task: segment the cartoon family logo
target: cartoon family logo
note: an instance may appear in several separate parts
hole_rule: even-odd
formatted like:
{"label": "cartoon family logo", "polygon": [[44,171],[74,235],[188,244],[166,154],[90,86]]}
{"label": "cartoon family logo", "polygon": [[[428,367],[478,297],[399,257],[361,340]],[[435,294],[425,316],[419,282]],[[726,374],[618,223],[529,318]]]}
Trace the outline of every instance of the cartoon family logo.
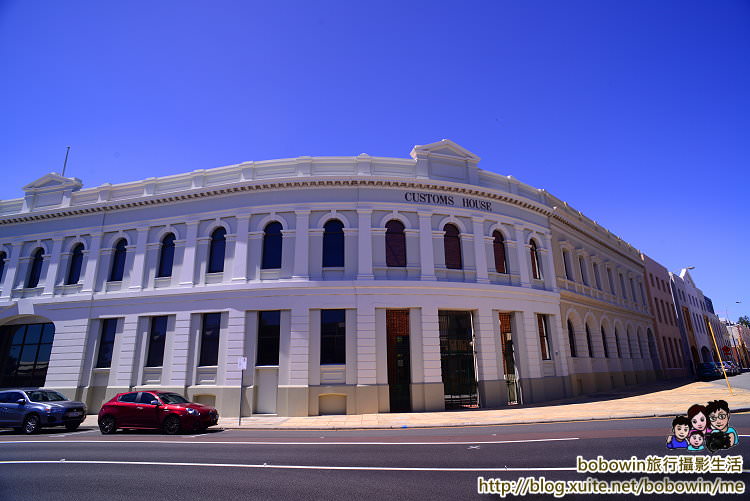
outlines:
{"label": "cartoon family logo", "polygon": [[683,415],[676,416],[672,422],[672,434],[667,437],[666,448],[671,449],[679,449],[683,448],[689,451],[701,451],[707,449],[711,452],[732,447],[738,444],[738,434],[734,428],[729,426],[730,414],[728,403],[723,400],[715,400],[710,402],[705,406],[699,404],[691,405],[687,412],[687,416]]}

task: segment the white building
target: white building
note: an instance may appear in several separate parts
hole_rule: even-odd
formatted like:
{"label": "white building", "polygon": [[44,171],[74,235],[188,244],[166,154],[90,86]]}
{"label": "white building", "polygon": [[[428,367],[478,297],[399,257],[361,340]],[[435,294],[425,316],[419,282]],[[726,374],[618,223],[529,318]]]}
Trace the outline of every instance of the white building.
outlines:
{"label": "white building", "polygon": [[[118,392],[146,388],[169,389],[217,407],[223,415],[237,415],[243,393],[242,415],[273,413],[286,416],[444,409],[459,406],[499,406],[511,401],[536,402],[648,378],[652,368],[645,333],[648,326],[642,296],[610,293],[590,286],[575,296],[595,308],[591,322],[636,337],[627,348],[616,349],[614,337],[608,341],[612,360],[585,362],[570,356],[569,337],[563,326],[573,312],[562,315],[552,237],[561,242],[575,218],[556,216],[547,194],[510,178],[478,169],[478,157],[448,140],[414,148],[407,159],[371,157],[308,157],[247,163],[124,184],[82,189],[81,181],[52,173],[25,187],[25,198],[0,202],[0,386],[44,385],[86,402],[91,411]],[[582,234],[569,238],[572,246],[581,241],[586,254],[641,284],[643,277],[632,248],[588,221]],[[580,309],[574,321],[590,318]],[[237,362],[247,356],[247,371]]]}

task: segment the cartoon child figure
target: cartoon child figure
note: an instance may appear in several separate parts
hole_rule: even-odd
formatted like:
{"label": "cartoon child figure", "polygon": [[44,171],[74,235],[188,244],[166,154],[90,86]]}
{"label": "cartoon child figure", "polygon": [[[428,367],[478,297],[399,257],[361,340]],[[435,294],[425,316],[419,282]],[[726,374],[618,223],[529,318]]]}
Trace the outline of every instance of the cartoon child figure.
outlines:
{"label": "cartoon child figure", "polygon": [[690,420],[685,416],[676,416],[672,422],[672,428],[673,434],[667,437],[667,442],[666,447],[669,449],[686,448],[688,447],[688,443],[687,439],[690,431]]}
{"label": "cartoon child figure", "polygon": [[705,407],[699,404],[693,404],[688,410],[688,415],[692,428],[701,432],[702,433],[709,433],[713,431],[708,425],[708,413]]}
{"label": "cartoon child figure", "polygon": [[715,400],[708,403],[706,409],[711,425],[713,428],[712,432],[721,432],[726,433],[729,437],[729,446],[735,446],[738,442],[738,434],[734,428],[729,426],[730,414],[728,403],[723,400]]}
{"label": "cartoon child figure", "polygon": [[704,450],[704,436],[703,432],[699,430],[694,429],[690,431],[688,439],[689,445],[687,448],[688,451],[700,451]]}

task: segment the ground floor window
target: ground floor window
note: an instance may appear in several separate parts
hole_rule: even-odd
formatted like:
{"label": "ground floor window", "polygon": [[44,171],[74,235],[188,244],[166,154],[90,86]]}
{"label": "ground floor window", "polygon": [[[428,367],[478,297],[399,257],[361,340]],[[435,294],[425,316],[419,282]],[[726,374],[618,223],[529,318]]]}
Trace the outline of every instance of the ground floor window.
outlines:
{"label": "ground floor window", "polygon": [[0,387],[10,387],[44,386],[54,335],[54,325],[50,323],[36,323],[38,324],[14,325],[0,327]]}

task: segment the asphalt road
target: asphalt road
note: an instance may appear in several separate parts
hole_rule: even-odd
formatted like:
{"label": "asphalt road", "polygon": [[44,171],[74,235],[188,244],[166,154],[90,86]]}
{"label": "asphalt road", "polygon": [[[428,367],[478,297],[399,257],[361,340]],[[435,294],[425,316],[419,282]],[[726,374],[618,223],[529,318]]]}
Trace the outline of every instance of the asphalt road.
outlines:
{"label": "asphalt road", "polygon": [[[565,423],[449,428],[383,430],[307,431],[216,430],[200,435],[165,436],[155,432],[119,432],[112,436],[102,436],[96,429],[83,429],[75,433],[49,430],[33,438],[0,431],[0,500],[12,500],[187,499],[344,499],[452,499],[483,498],[477,494],[477,476],[517,481],[523,477],[545,477],[548,481],[584,480],[589,476],[607,481],[646,477],[654,481],[666,476],[631,473],[587,474],[575,472],[576,457],[616,459],[672,454],[663,447],[672,420],[660,418]],[[750,433],[750,414],[733,414],[731,424],[743,435]],[[742,456],[750,443],[750,436],[742,436],[739,446],[716,455]],[[672,479],[694,481],[700,476],[712,481],[717,475],[679,474],[666,474]],[[750,483],[749,464],[740,475],[721,474],[722,478]],[[607,495],[605,499],[633,499],[633,495]],[[555,499],[551,496],[526,496],[530,499]],[[585,498],[574,494],[565,499]],[[705,500],[706,495],[691,498]]]}

